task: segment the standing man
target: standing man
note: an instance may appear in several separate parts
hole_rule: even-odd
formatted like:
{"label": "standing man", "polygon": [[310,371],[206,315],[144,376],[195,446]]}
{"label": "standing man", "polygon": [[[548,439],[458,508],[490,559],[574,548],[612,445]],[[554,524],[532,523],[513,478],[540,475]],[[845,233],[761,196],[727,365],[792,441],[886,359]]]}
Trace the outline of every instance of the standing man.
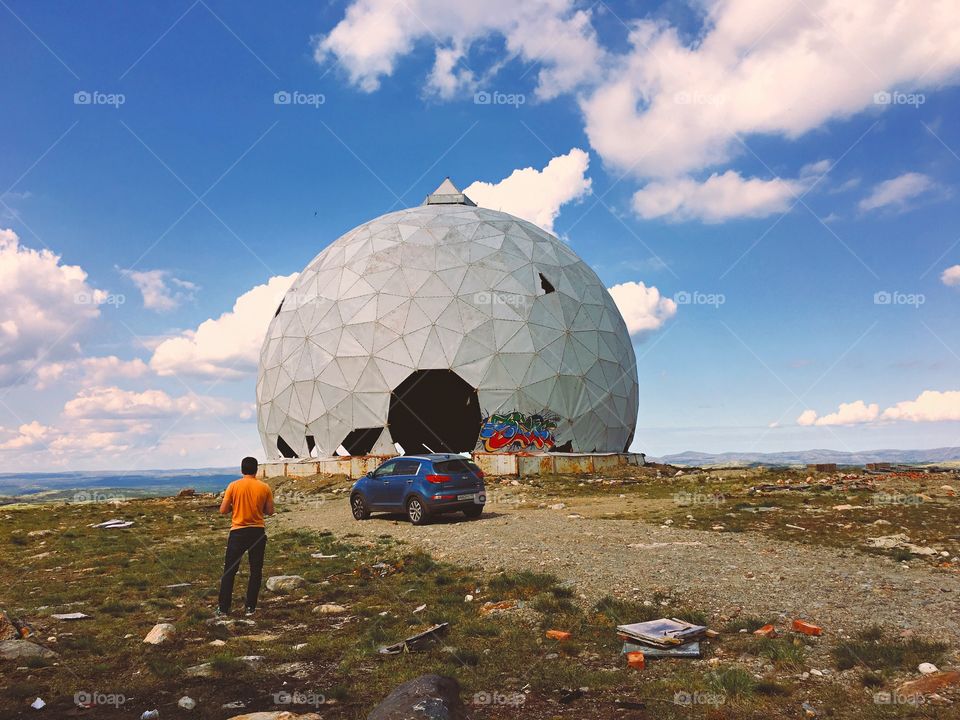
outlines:
{"label": "standing man", "polygon": [[245,457],[241,464],[242,478],[231,482],[226,489],[219,512],[224,515],[232,512],[232,522],[226,550],[224,572],[221,579],[217,615],[229,614],[231,608],[234,579],[244,553],[248,553],[250,573],[246,595],[246,615],[250,617],[255,612],[261,583],[266,540],[264,516],[274,514],[275,508],[271,489],[266,483],[256,478],[259,463],[254,457]]}

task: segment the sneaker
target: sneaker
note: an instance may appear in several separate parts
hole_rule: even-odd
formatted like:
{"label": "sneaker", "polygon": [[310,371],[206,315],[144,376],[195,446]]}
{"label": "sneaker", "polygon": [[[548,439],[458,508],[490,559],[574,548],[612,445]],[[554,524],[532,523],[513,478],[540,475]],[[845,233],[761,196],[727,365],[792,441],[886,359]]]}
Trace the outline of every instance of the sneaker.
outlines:
{"label": "sneaker", "polygon": [[245,617],[249,617],[254,615],[257,609],[248,607],[245,610]]}
{"label": "sneaker", "polygon": [[229,615],[229,613],[224,611],[219,607],[217,607],[214,612],[214,616],[219,618],[221,617],[225,617]]}

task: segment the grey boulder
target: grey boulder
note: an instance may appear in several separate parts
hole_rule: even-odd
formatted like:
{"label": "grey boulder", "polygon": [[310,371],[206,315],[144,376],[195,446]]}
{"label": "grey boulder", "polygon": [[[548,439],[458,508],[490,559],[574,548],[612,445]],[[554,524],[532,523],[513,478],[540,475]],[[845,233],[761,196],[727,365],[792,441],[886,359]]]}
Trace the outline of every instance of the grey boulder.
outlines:
{"label": "grey boulder", "polygon": [[454,678],[432,674],[426,674],[397,686],[368,716],[366,720],[465,720],[467,714],[460,698],[460,685]]}

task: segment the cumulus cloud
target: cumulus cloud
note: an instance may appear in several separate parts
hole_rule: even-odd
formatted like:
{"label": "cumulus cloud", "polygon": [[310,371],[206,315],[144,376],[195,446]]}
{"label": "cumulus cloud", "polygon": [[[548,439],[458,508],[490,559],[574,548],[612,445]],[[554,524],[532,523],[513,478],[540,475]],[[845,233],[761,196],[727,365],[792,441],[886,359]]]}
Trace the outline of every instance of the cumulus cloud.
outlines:
{"label": "cumulus cloud", "polygon": [[150,360],[150,367],[161,376],[181,375],[232,380],[243,378],[256,370],[260,350],[267,327],[285,293],[298,274],[275,276],[266,283],[256,286],[239,297],[231,310],[201,323],[195,330],[187,330],[179,335],[164,340],[157,345]]}
{"label": "cumulus cloud", "polygon": [[146,271],[120,270],[121,274],[131,280],[141,293],[144,307],[148,309],[160,312],[168,312],[178,307],[184,302],[191,300],[198,286],[194,283],[176,278],[167,270],[157,270]]}
{"label": "cumulus cloud", "polygon": [[673,299],[662,297],[658,288],[652,286],[648,287],[642,282],[630,282],[615,285],[608,289],[624,319],[630,335],[641,336],[659,329],[662,325],[676,314],[677,305]]}
{"label": "cumulus cloud", "polygon": [[914,199],[936,187],[931,178],[923,174],[914,172],[909,172],[877,184],[868,196],[864,198],[859,202],[858,206],[861,211],[869,211],[887,207],[893,207],[897,209],[905,209],[910,200]]}
{"label": "cumulus cloud", "polygon": [[502,36],[507,55],[540,65],[537,93],[542,97],[549,98],[574,89],[597,75],[605,54],[598,44],[589,11],[576,9],[573,0],[489,0],[483,3],[451,2],[444,0],[354,0],[341,21],[328,33],[314,38],[314,58],[322,65],[334,59],[346,72],[351,83],[368,92],[376,91],[384,77],[392,75],[400,58],[411,52],[420,40],[434,43],[435,61],[426,88],[442,97],[449,97],[465,86],[471,86],[474,78],[465,61],[473,42],[490,35]]}
{"label": "cumulus cloud", "polygon": [[68,379],[78,379],[86,385],[101,385],[109,381],[113,382],[119,379],[132,379],[142,377],[150,372],[148,365],[141,359],[123,360],[113,355],[101,357],[90,357],[69,361],[41,364],[35,371],[35,388],[42,390],[57,382]]}
{"label": "cumulus cloud", "polygon": [[714,174],[704,181],[700,182],[689,178],[678,178],[651,182],[634,194],[633,201],[634,210],[644,219],[666,217],[672,220],[684,220],[695,219],[710,223],[722,222],[737,217],[763,217],[788,210],[792,201],[803,189],[804,183],[799,180],[744,178],[736,171],[730,170],[722,174]]}
{"label": "cumulus cloud", "polygon": [[[920,14],[911,0],[851,3],[846,0],[811,0],[786,6],[766,0],[704,0],[702,30],[695,36],[661,19],[628,19],[625,49],[604,48],[599,42],[590,11],[576,10],[573,0],[492,0],[486,3],[450,3],[443,0],[352,0],[342,20],[329,33],[315,39],[315,57],[320,63],[335,58],[355,85],[372,92],[420,42],[433,44],[435,59],[426,88],[448,99],[490,77],[514,56],[538,66],[538,94],[546,99],[565,92],[576,96],[591,145],[612,168],[644,180],[669,180],[689,188],[692,180],[677,180],[726,163],[744,152],[741,140],[753,135],[778,136],[792,140],[829,122],[869,110],[897,109],[886,102],[889,92],[934,88],[957,81],[960,64],[960,8],[950,0],[931,0]],[[784,188],[759,178],[748,190],[760,196],[742,206],[744,216],[764,215]],[[465,63],[472,44],[489,36],[504,38],[504,53],[483,66],[477,58]],[[635,203],[639,212],[654,212],[662,204],[671,205],[677,188],[654,186]],[[827,162],[819,161],[805,171],[822,172]],[[716,220],[737,216],[735,206]]]}
{"label": "cumulus cloud", "polygon": [[175,397],[162,390],[151,389],[138,392],[110,386],[84,389],[64,405],[63,416],[69,419],[132,419],[141,420],[181,416],[212,415],[222,415],[230,411],[229,402],[217,398],[191,393]]}
{"label": "cumulus cloud", "polygon": [[77,355],[79,341],[91,322],[100,315],[100,304],[108,300],[108,293],[88,285],[86,272],[79,266],[62,264],[59,256],[48,250],[36,250],[22,246],[15,231],[0,229],[0,386],[16,384],[28,380],[39,363],[57,361]]}
{"label": "cumulus cloud", "polygon": [[960,391],[942,391],[928,390],[921,393],[916,399],[899,402],[881,412],[878,403],[867,404],[861,400],[841,404],[836,412],[821,417],[813,410],[807,409],[797,419],[797,423],[804,426],[847,425],[892,421],[925,422],[960,421]]}
{"label": "cumulus cloud", "polygon": [[944,270],[941,276],[941,281],[948,286],[960,286],[960,265],[954,265]]}
{"label": "cumulus cloud", "polygon": [[874,106],[877,92],[935,86],[955,79],[960,60],[960,9],[950,0],[929,3],[921,14],[910,0],[854,4],[843,0],[813,0],[788,6],[763,0],[713,0],[707,3],[704,33],[691,41],[674,27],[655,20],[633,21],[628,52],[616,56],[614,66],[594,91],[583,98],[582,107],[591,144],[607,162],[643,177],[675,176],[727,161],[743,151],[737,137],[752,134],[778,134],[791,140],[835,118],[845,118]]}
{"label": "cumulus cloud", "polygon": [[32,422],[20,425],[18,429],[13,436],[0,443],[0,450],[29,450],[43,446],[51,433],[51,428],[42,424],[37,421]]}
{"label": "cumulus cloud", "polygon": [[504,211],[530,221],[548,231],[553,233],[553,224],[563,204],[580,199],[590,193],[592,182],[586,175],[589,164],[589,154],[581,149],[573,148],[567,154],[554,157],[541,171],[531,167],[515,170],[507,177],[496,183],[476,181],[463,191],[479,206]]}
{"label": "cumulus cloud", "polygon": [[960,391],[940,391],[928,390],[921,393],[915,400],[903,401],[885,410],[883,414],[883,419],[916,422],[960,421]]}
{"label": "cumulus cloud", "polygon": [[848,403],[841,403],[837,411],[824,416],[818,417],[816,412],[809,409],[803,412],[797,419],[798,424],[806,426],[814,425],[819,426],[848,425],[867,423],[876,420],[880,413],[879,405],[875,403],[868,405],[861,400]]}

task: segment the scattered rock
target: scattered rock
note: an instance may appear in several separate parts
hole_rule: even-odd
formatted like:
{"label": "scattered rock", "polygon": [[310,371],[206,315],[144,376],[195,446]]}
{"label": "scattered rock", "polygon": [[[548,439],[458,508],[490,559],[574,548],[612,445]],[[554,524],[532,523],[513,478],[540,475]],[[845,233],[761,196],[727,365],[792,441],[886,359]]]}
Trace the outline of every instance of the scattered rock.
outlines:
{"label": "scattered rock", "polygon": [[922,663],[918,666],[918,670],[922,675],[927,675],[938,672],[939,670],[936,665],[926,662]]}
{"label": "scattered rock", "polygon": [[58,655],[53,651],[29,641],[20,639],[13,639],[11,640],[0,641],[0,658],[10,660],[20,660],[34,658],[50,659]]}
{"label": "scattered rock", "polygon": [[461,700],[459,683],[454,678],[441,676],[434,674],[426,674],[397,686],[368,716],[366,720],[405,720],[416,717],[432,720],[465,720],[466,712]]}
{"label": "scattered rock", "polygon": [[216,647],[221,647],[226,645],[227,644],[224,640],[218,639],[217,639],[210,642],[209,645]]}
{"label": "scattered rock", "polygon": [[175,626],[169,623],[159,623],[154,626],[142,641],[149,644],[158,645],[173,639],[176,634],[176,630]]}
{"label": "scattered rock", "polygon": [[179,707],[187,710],[191,710],[196,707],[196,703],[193,699],[188,696],[184,696],[179,699],[178,704]]}
{"label": "scattered rock", "polygon": [[326,615],[329,614],[338,614],[346,612],[346,608],[342,605],[330,603],[324,603],[313,608],[312,612],[316,614]]}
{"label": "scattered rock", "polygon": [[5,612],[0,611],[0,641],[12,640],[20,638],[20,633],[17,627],[10,619]]}
{"label": "scattered rock", "polygon": [[87,619],[91,617],[85,613],[79,612],[71,613],[53,614],[52,613],[51,618],[62,621],[71,621],[76,620]]}
{"label": "scattered rock", "polygon": [[306,585],[306,581],[303,577],[296,575],[282,575],[269,577],[266,583],[267,589],[274,592],[288,592],[294,589],[302,587]]}
{"label": "scattered rock", "polygon": [[179,491],[176,497],[179,498],[186,498],[195,496],[196,492],[194,488],[184,488]]}
{"label": "scattered rock", "polygon": [[474,600],[474,596],[471,594],[466,594],[464,598],[464,602],[467,603],[471,602]]}
{"label": "scattered rock", "polygon": [[552,504],[547,507],[552,510],[561,510],[566,508],[566,504],[562,502],[557,502],[559,503]]}

